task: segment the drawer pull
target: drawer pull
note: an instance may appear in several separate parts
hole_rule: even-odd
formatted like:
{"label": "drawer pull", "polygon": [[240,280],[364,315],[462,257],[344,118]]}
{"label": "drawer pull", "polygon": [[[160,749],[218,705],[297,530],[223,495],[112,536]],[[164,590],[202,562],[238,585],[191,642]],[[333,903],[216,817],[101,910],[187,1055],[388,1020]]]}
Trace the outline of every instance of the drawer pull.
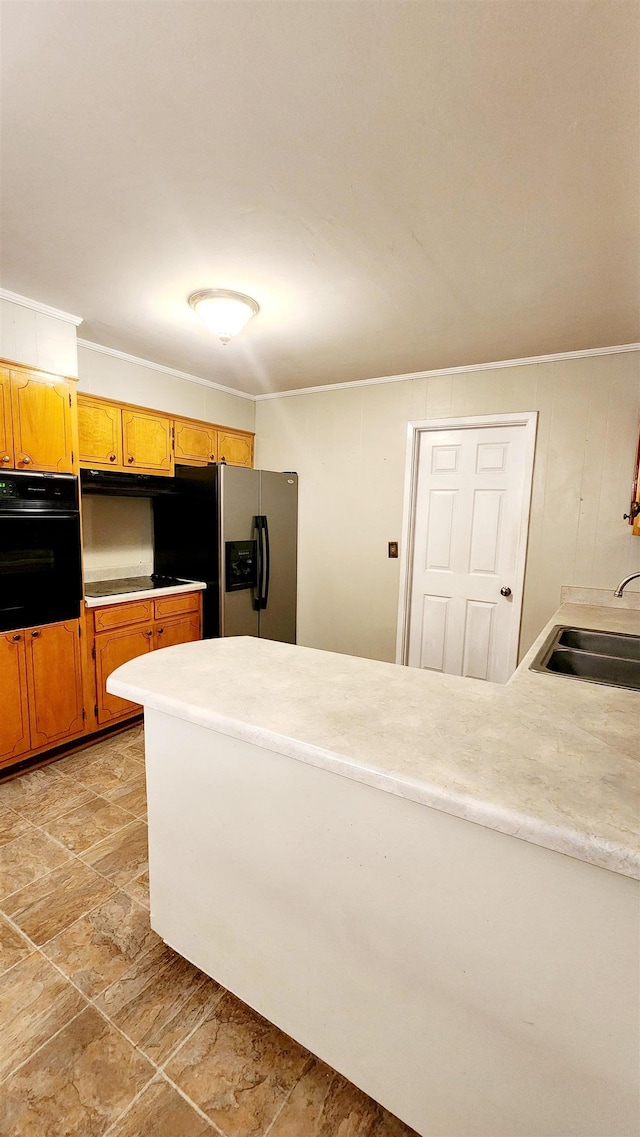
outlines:
{"label": "drawer pull", "polygon": [[31,633],[32,637],[35,638],[39,637],[40,635],[40,631],[38,630],[33,630]]}
{"label": "drawer pull", "polygon": [[22,637],[19,633],[13,635],[12,638],[13,641],[16,642],[20,641]]}

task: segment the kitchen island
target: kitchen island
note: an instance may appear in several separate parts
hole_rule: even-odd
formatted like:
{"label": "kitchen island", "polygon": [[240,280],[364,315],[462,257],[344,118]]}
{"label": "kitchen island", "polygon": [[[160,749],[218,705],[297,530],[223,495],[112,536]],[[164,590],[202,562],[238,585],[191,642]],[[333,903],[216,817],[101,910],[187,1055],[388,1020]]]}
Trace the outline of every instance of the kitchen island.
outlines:
{"label": "kitchen island", "polygon": [[[637,730],[640,694],[528,672],[528,658],[506,687],[260,640],[237,638],[180,645],[125,664],[107,681],[111,692],[145,705],[152,925],[166,942],[427,1137],[638,1137],[638,789]],[[553,622],[640,631],[640,613],[565,605]]]}

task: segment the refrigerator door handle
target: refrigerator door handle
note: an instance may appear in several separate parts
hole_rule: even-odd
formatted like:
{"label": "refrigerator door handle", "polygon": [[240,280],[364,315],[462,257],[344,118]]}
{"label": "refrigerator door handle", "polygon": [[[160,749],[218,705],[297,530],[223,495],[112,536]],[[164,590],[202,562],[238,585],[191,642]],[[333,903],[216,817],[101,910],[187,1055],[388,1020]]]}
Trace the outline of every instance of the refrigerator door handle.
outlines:
{"label": "refrigerator door handle", "polygon": [[254,519],[254,530],[257,536],[256,543],[256,556],[257,560],[256,571],[256,592],[253,605],[256,612],[265,608],[268,591],[269,565],[268,560],[269,556],[268,549],[268,535],[266,517],[258,514]]}
{"label": "refrigerator door handle", "polygon": [[266,609],[268,604],[270,575],[270,546],[269,539],[268,518],[264,514],[263,521],[264,563],[265,563],[264,584],[261,608]]}

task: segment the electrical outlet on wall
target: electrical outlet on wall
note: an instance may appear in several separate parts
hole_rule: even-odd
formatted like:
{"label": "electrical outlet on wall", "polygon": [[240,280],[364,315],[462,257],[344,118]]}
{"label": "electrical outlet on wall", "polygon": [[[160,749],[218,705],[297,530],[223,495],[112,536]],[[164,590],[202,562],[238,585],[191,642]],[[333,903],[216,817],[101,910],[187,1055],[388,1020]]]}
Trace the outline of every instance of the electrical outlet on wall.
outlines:
{"label": "electrical outlet on wall", "polygon": [[390,541],[388,544],[388,557],[392,559],[397,559],[399,554],[398,553],[398,541]]}

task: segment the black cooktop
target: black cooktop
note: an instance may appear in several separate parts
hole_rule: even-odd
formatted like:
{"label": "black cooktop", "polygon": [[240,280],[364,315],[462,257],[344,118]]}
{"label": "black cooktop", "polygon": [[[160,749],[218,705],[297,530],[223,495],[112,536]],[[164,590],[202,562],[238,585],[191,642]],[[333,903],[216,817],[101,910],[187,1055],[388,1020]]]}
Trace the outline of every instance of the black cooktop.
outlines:
{"label": "black cooktop", "polygon": [[138,592],[170,587],[187,584],[191,582],[178,578],[156,574],[150,576],[136,577],[86,583],[85,588],[85,595],[92,598],[109,596],[124,593]]}

